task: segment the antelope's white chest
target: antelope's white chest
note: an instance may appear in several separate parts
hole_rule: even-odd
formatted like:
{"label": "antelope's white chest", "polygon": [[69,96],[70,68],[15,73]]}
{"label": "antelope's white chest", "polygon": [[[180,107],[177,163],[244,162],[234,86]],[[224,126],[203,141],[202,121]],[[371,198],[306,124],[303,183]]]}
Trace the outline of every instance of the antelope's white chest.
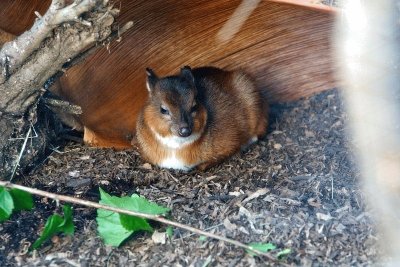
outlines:
{"label": "antelope's white chest", "polygon": [[153,131],[155,135],[158,142],[160,143],[164,146],[170,149],[176,149],[174,150],[180,149],[186,146],[191,144],[197,140],[199,139],[200,135],[199,133],[195,133],[189,136],[190,137],[169,136],[164,137],[157,133],[158,132]]}
{"label": "antelope's white chest", "polygon": [[188,165],[181,159],[177,157],[175,151],[172,151],[171,153],[160,162],[159,166],[164,168],[175,169],[179,170],[188,171],[195,167],[197,165]]}
{"label": "antelope's white chest", "polygon": [[194,168],[197,164],[188,165],[185,160],[178,156],[179,150],[193,143],[200,138],[200,133],[195,133],[188,137],[170,136],[162,136],[153,129],[151,129],[156,139],[160,146],[161,146],[167,151],[166,155],[158,164],[160,167],[179,170],[188,171]]}

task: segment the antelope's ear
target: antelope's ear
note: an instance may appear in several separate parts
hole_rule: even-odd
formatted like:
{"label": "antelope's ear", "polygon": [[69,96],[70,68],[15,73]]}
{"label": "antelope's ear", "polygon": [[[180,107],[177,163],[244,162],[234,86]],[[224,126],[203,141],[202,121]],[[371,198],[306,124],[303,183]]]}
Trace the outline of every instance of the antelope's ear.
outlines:
{"label": "antelope's ear", "polygon": [[153,91],[155,86],[159,79],[158,77],[152,69],[148,68],[146,68],[147,79],[146,82],[146,86],[149,92],[151,92]]}
{"label": "antelope's ear", "polygon": [[195,85],[194,76],[190,67],[188,66],[184,66],[181,70],[180,76],[183,78],[193,86]]}

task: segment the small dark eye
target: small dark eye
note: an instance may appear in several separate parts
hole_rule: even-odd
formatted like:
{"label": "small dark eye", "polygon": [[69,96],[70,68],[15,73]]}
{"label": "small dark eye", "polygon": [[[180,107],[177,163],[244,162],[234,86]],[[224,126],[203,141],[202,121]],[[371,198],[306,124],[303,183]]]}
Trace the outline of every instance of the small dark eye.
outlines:
{"label": "small dark eye", "polygon": [[161,106],[160,109],[161,114],[168,115],[169,115],[169,111],[165,108]]}
{"label": "small dark eye", "polygon": [[193,113],[197,111],[198,109],[198,105],[197,104],[195,105],[191,108],[191,113]]}

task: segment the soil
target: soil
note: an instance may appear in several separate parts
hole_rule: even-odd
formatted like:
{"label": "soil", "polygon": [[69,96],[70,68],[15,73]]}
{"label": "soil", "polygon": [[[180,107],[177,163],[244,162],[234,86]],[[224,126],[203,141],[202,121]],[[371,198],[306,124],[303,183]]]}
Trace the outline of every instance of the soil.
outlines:
{"label": "soil", "polygon": [[[234,266],[279,265],[283,264],[309,266],[369,265],[377,263],[376,231],[358,183],[359,173],[355,165],[345,127],[347,120],[339,92],[331,89],[312,97],[288,104],[278,104],[272,106],[270,127],[267,136],[245,152],[238,154],[206,172],[194,172],[186,173],[157,168],[142,161],[136,151],[121,151],[93,148],[74,143],[61,148],[53,148],[53,153],[28,176],[19,178],[18,183],[50,191],[95,201],[99,199],[98,186],[115,195],[129,195],[137,193],[157,203],[172,208],[171,218],[176,221],[202,229],[246,243],[255,242],[269,242],[275,244],[279,249],[290,248],[292,252],[278,263],[272,263],[261,257],[252,257],[242,249],[222,242],[209,239],[204,240],[193,234],[179,229],[174,229],[173,237],[164,244],[157,244],[149,233],[136,234],[119,248],[106,247],[96,232],[95,210],[74,205],[75,236],[57,236],[36,251],[28,253],[27,248],[38,236],[48,216],[61,209],[54,201],[35,197],[36,205],[34,211],[14,214],[10,220],[0,225],[0,266]],[[157,232],[165,232],[167,226],[155,224]]]}

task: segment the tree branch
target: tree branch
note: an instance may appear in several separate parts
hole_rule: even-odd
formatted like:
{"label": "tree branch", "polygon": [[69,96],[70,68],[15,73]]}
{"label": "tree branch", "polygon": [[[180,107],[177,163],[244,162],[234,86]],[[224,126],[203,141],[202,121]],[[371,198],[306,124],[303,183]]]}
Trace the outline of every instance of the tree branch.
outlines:
{"label": "tree branch", "polygon": [[[238,241],[221,236],[208,232],[183,224],[166,219],[164,217],[138,212],[132,211],[124,209],[117,208],[73,197],[51,193],[49,192],[36,189],[19,185],[13,184],[9,182],[0,181],[0,185],[8,188],[17,189],[37,195],[60,201],[81,205],[88,207],[107,210],[118,213],[148,219],[179,228],[189,231],[196,234],[204,236],[231,244],[235,246],[243,248],[252,252],[260,256],[264,256],[270,260],[274,262],[278,262],[276,258],[269,253],[264,253],[253,249],[252,247]],[[278,263],[283,266],[290,266],[281,262],[280,262]]]}
{"label": "tree branch", "polygon": [[[45,146],[49,140],[46,135],[56,136],[56,129],[47,128],[48,124],[42,119],[54,121],[53,116],[41,112],[41,118],[37,119],[37,106],[39,99],[50,85],[69,68],[103,45],[109,43],[115,36],[119,36],[119,30],[113,25],[114,19],[120,11],[113,8],[112,4],[108,4],[108,0],[53,0],[49,9],[43,16],[36,12],[38,18],[31,29],[13,41],[3,44],[4,41],[13,40],[14,36],[0,32],[0,40],[1,44],[0,53],[0,133],[0,176],[7,177],[11,176],[15,161],[22,143],[15,140],[11,141],[13,136],[25,135],[31,122],[43,126],[38,137],[30,143],[31,148],[21,159],[19,168],[23,170],[29,164],[43,154]],[[60,111],[58,115],[64,123],[76,129],[81,130],[82,126],[71,113],[80,113],[79,107],[60,102],[54,104],[54,100],[49,106],[54,110]],[[122,27],[124,31],[131,27],[133,23],[128,23]],[[81,18],[84,13],[84,20]]]}
{"label": "tree branch", "polygon": [[61,24],[66,22],[77,21],[80,15],[91,10],[103,0],[84,0],[80,1],[76,0],[71,4],[65,7],[65,1],[53,0],[48,10],[44,16],[38,18],[30,30],[24,33],[13,41],[5,44],[4,45],[0,52],[0,64],[2,68],[7,70],[7,72],[2,71],[2,77],[0,77],[0,84],[4,82],[17,68],[21,66],[32,53],[39,48],[44,39],[48,37],[51,31]]}
{"label": "tree branch", "polygon": [[51,109],[55,109],[61,112],[68,114],[78,115],[82,114],[82,108],[79,106],[72,104],[69,102],[62,100],[58,98],[48,97],[43,97],[43,102]]}
{"label": "tree branch", "polygon": [[[105,6],[101,12],[93,13],[87,18],[91,25],[91,27],[81,24],[76,24],[65,27],[59,27],[55,29],[54,38],[46,39],[39,50],[35,51],[25,62],[0,85],[0,93],[3,97],[0,100],[0,112],[16,115],[23,115],[28,107],[35,103],[37,99],[42,92],[38,90],[49,78],[53,76],[65,67],[71,66],[71,64],[64,64],[72,61],[76,57],[89,50],[93,47],[97,48],[96,43],[106,41],[113,32],[111,26],[114,21],[114,17],[119,11]],[[67,7],[81,10],[84,3],[88,4],[98,0],[84,0],[75,6]],[[123,27],[124,31],[131,27],[133,23],[128,23]],[[18,38],[16,42],[21,42],[27,38]],[[13,60],[8,53],[5,60]],[[0,53],[5,53],[8,51],[5,47]],[[6,70],[5,72],[10,73],[10,68]],[[54,19],[59,22],[60,18]],[[10,66],[15,66],[15,62]],[[51,8],[55,9],[55,5]],[[54,13],[54,10],[49,13]]]}

